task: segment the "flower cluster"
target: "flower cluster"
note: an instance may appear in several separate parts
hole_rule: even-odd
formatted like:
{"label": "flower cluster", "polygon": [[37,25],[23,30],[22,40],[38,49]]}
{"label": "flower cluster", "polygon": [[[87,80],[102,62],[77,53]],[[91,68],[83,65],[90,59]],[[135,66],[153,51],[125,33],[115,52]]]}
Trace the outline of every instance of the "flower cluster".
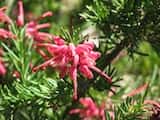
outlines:
{"label": "flower cluster", "polygon": [[41,32],[38,30],[45,28],[49,28],[50,26],[50,24],[48,23],[38,24],[38,21],[37,20],[40,20],[46,18],[44,17],[48,17],[52,16],[52,12],[49,11],[45,13],[36,20],[32,21],[31,20],[28,24],[27,22],[26,34],[27,36],[32,38],[36,41],[39,42],[43,42],[49,40],[47,39],[52,39],[52,35],[48,34],[50,33]]}
{"label": "flower cluster", "polygon": [[48,60],[46,61],[42,64],[33,68],[33,71],[35,71],[46,68],[48,66],[50,66],[59,70],[61,78],[62,78],[66,75],[69,74],[70,77],[72,81],[73,80],[74,89],[74,93],[73,98],[76,99],[77,99],[77,71],[78,71],[85,77],[89,79],[91,79],[93,78],[93,74],[91,70],[98,72],[101,76],[105,77],[108,82],[111,83],[111,78],[108,76],[106,74],[96,67],[96,63],[95,61],[100,57],[100,53],[98,52],[93,51],[94,45],[92,42],[85,42],[76,46],[72,43],[68,44],[69,45],[65,44],[65,43],[63,39],[57,36],[54,36],[54,43],[56,44],[46,43],[40,43],[36,45],[39,47],[45,47],[52,57]]}
{"label": "flower cluster", "polygon": [[[3,23],[7,23],[9,24],[13,21],[5,14],[5,10],[8,9],[6,7],[2,7],[1,9],[0,7],[0,22]],[[1,28],[0,29],[0,39],[5,39],[12,38],[16,37],[12,34],[13,33],[8,30]]]}
{"label": "flower cluster", "polygon": [[7,7],[4,7],[0,8],[0,22],[7,23],[11,23],[12,20],[5,14],[5,9],[6,11]]}
{"label": "flower cluster", "polygon": [[[11,23],[11,19],[5,14],[6,7],[2,7],[1,9],[0,7],[0,22],[5,23]],[[14,36],[11,32],[5,29],[1,28],[0,29],[0,39],[4,39],[13,38]],[[3,62],[2,61],[1,59],[0,61],[0,75],[5,75],[6,73],[6,69]]]}
{"label": "flower cluster", "polygon": [[[38,21],[47,17],[48,17],[52,16],[52,12],[49,11],[43,14],[35,20],[29,21],[31,22],[25,23],[27,24],[26,31],[26,36],[29,37],[33,38],[35,41],[40,42],[44,41],[48,39],[50,39],[51,36],[47,33],[43,32],[39,32],[40,29],[46,28],[50,27],[50,24],[49,23],[39,24],[38,25]],[[24,24],[24,15],[23,4],[21,0],[19,2],[18,0],[18,5],[19,11],[17,21],[17,25],[19,26],[23,26]]]}
{"label": "flower cluster", "polygon": [[[42,42],[52,38],[53,37],[49,34],[44,32],[39,32],[40,29],[46,28],[50,27],[50,24],[48,23],[38,24],[38,21],[47,17],[48,17],[52,16],[52,12],[49,11],[43,14],[35,20],[29,21],[31,22],[26,23],[26,33],[25,33],[27,37],[32,38],[36,41],[38,42]],[[25,23],[24,22],[24,15],[23,4],[22,0],[19,0],[18,3],[18,16],[16,22],[17,26],[22,27],[23,27]],[[9,16],[5,14],[5,9],[6,11],[7,7],[3,7],[1,8],[0,9],[0,22],[2,23],[6,23],[8,25],[15,23],[14,22]],[[0,39],[16,39],[16,35],[15,35],[8,29],[0,28]],[[2,61],[0,61],[0,75],[4,75],[6,72],[6,70]]]}
{"label": "flower cluster", "polygon": [[95,118],[101,119],[102,120],[106,120],[105,117],[105,109],[104,111],[105,106],[102,104],[100,107],[96,105],[92,99],[88,97],[84,98],[80,98],[79,102],[83,105],[84,108],[80,109],[78,108],[70,110],[70,112],[68,113],[73,114],[80,114],[80,117],[84,119],[82,120],[91,120]]}
{"label": "flower cluster", "polygon": [[[47,33],[43,32],[39,32],[40,29],[46,28],[50,27],[50,23],[38,24],[38,20],[39,22],[40,20],[45,18],[48,17],[52,16],[52,12],[51,11],[47,11],[49,12],[46,12],[39,17],[35,20],[32,20],[27,23],[26,24],[27,28],[26,26],[26,36],[28,37],[32,37],[34,40],[39,42],[44,41],[51,38],[51,35]],[[18,3],[18,16],[16,22],[17,26],[22,27],[23,27],[25,22],[24,21],[24,15],[23,4],[22,0],[19,0]],[[10,17],[5,14],[5,10],[7,9],[6,7],[2,7],[1,9],[0,7],[0,22],[6,23],[8,24],[12,24],[13,22],[13,21]],[[14,35],[13,34],[13,33],[8,30],[2,29],[0,29],[0,38],[6,39],[7,38],[12,38],[16,36]]]}

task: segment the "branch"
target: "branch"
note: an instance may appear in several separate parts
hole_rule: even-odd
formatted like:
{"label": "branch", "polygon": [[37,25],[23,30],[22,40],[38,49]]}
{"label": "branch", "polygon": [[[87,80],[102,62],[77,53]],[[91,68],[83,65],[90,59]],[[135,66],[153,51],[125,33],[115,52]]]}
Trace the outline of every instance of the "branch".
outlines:
{"label": "branch", "polygon": [[110,64],[120,53],[124,48],[129,46],[129,41],[125,40],[122,41],[118,44],[116,45],[114,49],[110,52],[102,56],[103,57],[99,60],[99,64],[100,66],[98,67],[103,68],[104,68]]}

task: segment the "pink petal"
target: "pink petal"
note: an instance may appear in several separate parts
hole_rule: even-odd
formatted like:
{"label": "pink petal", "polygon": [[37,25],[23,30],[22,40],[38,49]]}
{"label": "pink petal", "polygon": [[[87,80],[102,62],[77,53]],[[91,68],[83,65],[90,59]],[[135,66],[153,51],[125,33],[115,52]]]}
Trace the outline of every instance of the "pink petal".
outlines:
{"label": "pink petal", "polygon": [[94,43],[92,42],[84,42],[83,45],[84,45],[90,50],[92,50],[94,47]]}
{"label": "pink petal", "polygon": [[57,55],[59,56],[54,57],[54,61],[56,64],[56,66],[66,66],[67,65],[66,58],[66,57],[62,55]]}
{"label": "pink petal", "polygon": [[0,75],[5,75],[6,73],[6,69],[3,63],[1,61],[0,64]]}
{"label": "pink petal", "polygon": [[92,73],[86,65],[83,65],[79,67],[80,72],[82,73],[84,77],[91,79],[93,78],[93,74]]}
{"label": "pink petal", "polygon": [[62,78],[66,77],[65,76],[68,72],[68,68],[65,66],[59,66],[58,69],[60,72],[60,77]]}
{"label": "pink petal", "polygon": [[76,100],[77,100],[77,96],[78,98],[77,93],[77,68],[75,67],[71,67],[69,72],[70,74],[71,79],[73,80],[73,85],[74,89],[73,93],[74,91],[73,95],[73,99]]}
{"label": "pink petal", "polygon": [[33,35],[35,36],[33,36],[35,41],[39,42],[43,42],[48,40],[51,39],[51,35],[49,33],[41,32],[37,32],[37,33]]}
{"label": "pink petal", "polygon": [[87,56],[80,56],[80,59],[79,64],[82,65],[91,66],[96,65],[96,64],[95,60],[92,59],[86,55]]}
{"label": "pink petal", "polygon": [[7,30],[3,29],[0,28],[0,38],[5,39],[11,38],[15,38],[16,36],[14,34]]}
{"label": "pink petal", "polygon": [[4,22],[8,23],[11,23],[13,21],[2,11],[0,11],[0,22],[6,23]]}
{"label": "pink petal", "polygon": [[70,57],[74,57],[76,54],[75,48],[74,44],[70,43],[68,49],[69,49],[69,53]]}
{"label": "pink petal", "polygon": [[95,107],[95,104],[91,98],[87,97],[85,98],[80,98],[79,102],[85,107],[90,107],[94,105]]}
{"label": "pink petal", "polygon": [[43,23],[45,24],[40,24],[36,25],[36,28],[37,30],[45,28],[48,28],[52,25],[49,23]]}
{"label": "pink petal", "polygon": [[93,60],[97,60],[101,55],[100,52],[96,52],[92,51],[89,53],[89,57],[93,59]]}
{"label": "pink petal", "polygon": [[19,0],[18,3],[18,11],[19,9],[18,13],[17,24],[19,26],[23,26],[24,24],[24,15],[23,4],[22,0]]}
{"label": "pink petal", "polygon": [[37,22],[33,21],[29,21],[31,22],[27,23],[27,28],[36,28],[37,24]]}
{"label": "pink petal", "polygon": [[81,109],[73,109],[69,111],[69,114],[76,114],[81,112]]}
{"label": "pink petal", "polygon": [[44,62],[44,63],[37,66],[32,69],[33,72],[37,72],[39,70],[43,69],[52,64],[52,65],[56,63],[54,63],[54,58],[52,58],[48,60]]}
{"label": "pink petal", "polygon": [[46,60],[50,58],[47,56],[47,55],[42,49],[36,48],[36,51]]}
{"label": "pink petal", "polygon": [[66,45],[60,46],[58,46],[53,44],[49,44],[46,46],[49,53],[54,56],[55,55],[59,55],[59,53],[64,54],[66,54],[67,50],[68,47]]}
{"label": "pink petal", "polygon": [[76,54],[73,58],[73,66],[77,67],[79,63],[79,56],[77,55]]}
{"label": "pink petal", "polygon": [[53,14],[51,11],[50,11],[43,13],[41,16],[41,18],[51,17]]}
{"label": "pink petal", "polygon": [[65,43],[63,39],[58,36],[53,36],[54,43],[57,45],[64,45],[64,43]]}
{"label": "pink petal", "polygon": [[104,108],[103,108],[96,106],[96,105],[92,99],[88,97],[84,98],[80,98],[79,102],[85,107],[81,109],[73,109],[68,113],[73,114],[80,114],[80,117],[84,120],[91,120],[95,118],[98,118],[102,120],[105,120],[105,115]]}
{"label": "pink petal", "polygon": [[27,37],[28,37],[31,38],[29,37],[33,38],[36,34],[38,32],[36,28],[37,24],[35,21],[32,21],[27,24],[26,33]]}
{"label": "pink petal", "polygon": [[108,83],[112,83],[112,78],[110,77],[98,68],[95,66],[89,66],[89,68],[93,70],[99,74],[101,76],[105,78]]}
{"label": "pink petal", "polygon": [[80,55],[82,54],[82,55],[87,52],[89,52],[89,51],[86,47],[82,45],[78,45],[76,48],[76,52]]}

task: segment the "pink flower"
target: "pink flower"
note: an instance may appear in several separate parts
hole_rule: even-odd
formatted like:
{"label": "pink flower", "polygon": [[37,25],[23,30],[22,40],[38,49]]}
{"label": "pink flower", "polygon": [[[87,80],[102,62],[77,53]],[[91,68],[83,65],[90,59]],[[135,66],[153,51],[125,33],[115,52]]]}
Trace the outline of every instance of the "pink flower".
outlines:
{"label": "pink flower", "polygon": [[37,32],[33,35],[33,39],[38,42],[41,42],[48,41],[52,38],[50,34],[49,33],[41,32]]}
{"label": "pink flower", "polygon": [[48,33],[43,32],[39,32],[40,29],[49,28],[50,26],[50,24],[48,23],[40,24],[39,25],[37,21],[29,21],[31,22],[27,23],[26,34],[28,37],[32,38],[36,41],[38,42],[42,42],[47,40],[52,39],[52,35]]}
{"label": "pink flower", "polygon": [[6,69],[2,61],[0,61],[0,75],[5,75],[6,73]]}
{"label": "pink flower", "polygon": [[[40,29],[46,28],[50,27],[50,24],[49,23],[39,24],[38,25],[38,21],[47,17],[48,17],[52,16],[52,12],[51,11],[47,11],[49,12],[46,12],[39,17],[35,20],[31,21],[28,23],[27,22],[26,35],[27,37],[32,38],[36,41],[38,42],[42,42],[47,40],[52,39],[52,35],[51,35],[48,33],[43,32],[39,32]],[[22,0],[19,0],[18,3],[18,12],[17,25],[19,26],[23,26],[24,24],[24,15],[23,4]]]}
{"label": "pink flower", "polygon": [[44,19],[44,18],[53,16],[53,13],[50,11],[48,11],[44,13],[38,18],[40,19]]}
{"label": "pink flower", "polygon": [[83,108],[82,109],[76,108],[78,109],[73,109],[68,113],[73,114],[80,114],[80,117],[84,119],[82,120],[91,120],[95,118],[98,118],[102,120],[105,120],[105,116],[104,105],[100,106],[100,107],[95,104],[91,98],[87,97],[85,98],[80,98],[79,102],[82,104]]}
{"label": "pink flower", "polygon": [[[50,24],[48,23],[38,24],[38,21],[43,19],[47,17],[49,17],[53,15],[51,11],[49,11],[42,14],[42,15],[35,20],[31,21],[28,24],[27,22],[26,35],[27,37],[32,38],[36,41],[38,42],[42,42],[44,41],[53,39],[53,35],[49,34],[50,33],[40,32],[39,30],[50,27]],[[20,26],[20,27],[24,25],[24,15],[23,2],[22,0],[18,0],[18,14],[17,21],[16,21],[18,26]],[[0,22],[12,23],[11,22],[13,21],[4,13],[6,9],[6,7],[2,7],[1,9],[0,7]],[[3,38],[7,37],[6,33],[5,35],[0,34],[2,35],[0,36],[3,36]],[[2,31],[1,32],[2,34]]]}
{"label": "pink flower", "polygon": [[4,13],[7,8],[6,7],[2,7],[1,9],[0,7],[0,22],[7,23],[11,23],[13,21]]}
{"label": "pink flower", "polygon": [[64,45],[65,43],[63,39],[58,36],[53,36],[54,43],[57,45]]}
{"label": "pink flower", "polygon": [[50,66],[59,70],[61,78],[69,74],[69,76],[73,81],[74,91],[73,98],[76,99],[77,99],[77,79],[78,71],[85,77],[89,79],[92,79],[93,77],[92,71],[90,70],[93,70],[99,74],[107,80],[107,82],[111,83],[112,82],[110,77],[103,72],[98,68],[96,67],[96,63],[95,61],[100,57],[100,53],[98,52],[93,51],[94,45],[94,44],[89,42],[85,42],[76,46],[73,44],[71,43],[68,45],[63,44],[65,43],[64,40],[59,37],[55,37],[54,35],[54,44],[40,43],[36,45],[39,47],[45,47],[52,57],[52,58],[48,60],[42,64],[38,66],[33,68],[33,71],[35,71],[46,68],[48,66]]}
{"label": "pink flower", "polygon": [[100,56],[100,53],[99,52],[95,52],[93,51],[94,45],[92,42],[85,42],[85,43],[77,45],[76,49],[76,53],[78,54],[80,59],[79,60],[79,69],[83,76],[89,78],[89,79],[93,78],[93,75],[91,71],[90,72],[90,67],[95,66],[96,64],[95,60],[96,61]]}
{"label": "pink flower", "polygon": [[81,73],[82,73],[84,77],[91,79],[93,78],[93,76],[92,72],[88,67],[87,65],[83,65],[79,66],[79,69]]}
{"label": "pink flower", "polygon": [[19,0],[18,3],[18,12],[17,25],[19,26],[23,26],[24,24],[24,15],[23,4],[22,0]]}
{"label": "pink flower", "polygon": [[0,28],[0,38],[5,39],[12,38],[12,39],[16,37],[13,33],[7,30],[3,29]]}

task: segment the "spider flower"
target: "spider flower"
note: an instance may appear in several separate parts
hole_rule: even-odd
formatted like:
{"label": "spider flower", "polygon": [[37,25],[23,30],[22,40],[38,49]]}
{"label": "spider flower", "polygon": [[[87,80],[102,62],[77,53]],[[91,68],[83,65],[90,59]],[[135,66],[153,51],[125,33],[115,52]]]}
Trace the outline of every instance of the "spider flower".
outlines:
{"label": "spider flower", "polygon": [[85,42],[76,46],[75,45],[71,43],[67,45],[65,44],[64,40],[59,37],[55,36],[57,37],[54,37],[54,43],[56,44],[42,43],[37,44],[38,47],[45,47],[52,57],[48,60],[44,62],[44,63],[33,68],[33,70],[34,72],[38,70],[43,69],[49,66],[50,66],[57,69],[60,73],[60,77],[62,78],[68,74],[69,74],[69,76],[73,82],[74,91],[73,96],[74,99],[77,99],[78,95],[77,94],[77,76],[79,71],[85,78],[92,79],[93,77],[92,70],[96,72],[102,76],[110,83],[111,83],[111,78],[98,68],[96,67],[96,63],[95,61],[100,57],[100,53],[98,52],[93,51],[94,45],[93,43],[89,42]]}
{"label": "spider flower", "polygon": [[97,106],[91,98],[87,97],[85,98],[80,98],[79,101],[81,105],[82,103],[83,108],[79,109],[81,108],[78,108],[70,110],[69,114],[80,114],[80,117],[84,120],[91,120],[97,118],[103,120],[105,120],[105,116],[104,105],[98,106]]}

